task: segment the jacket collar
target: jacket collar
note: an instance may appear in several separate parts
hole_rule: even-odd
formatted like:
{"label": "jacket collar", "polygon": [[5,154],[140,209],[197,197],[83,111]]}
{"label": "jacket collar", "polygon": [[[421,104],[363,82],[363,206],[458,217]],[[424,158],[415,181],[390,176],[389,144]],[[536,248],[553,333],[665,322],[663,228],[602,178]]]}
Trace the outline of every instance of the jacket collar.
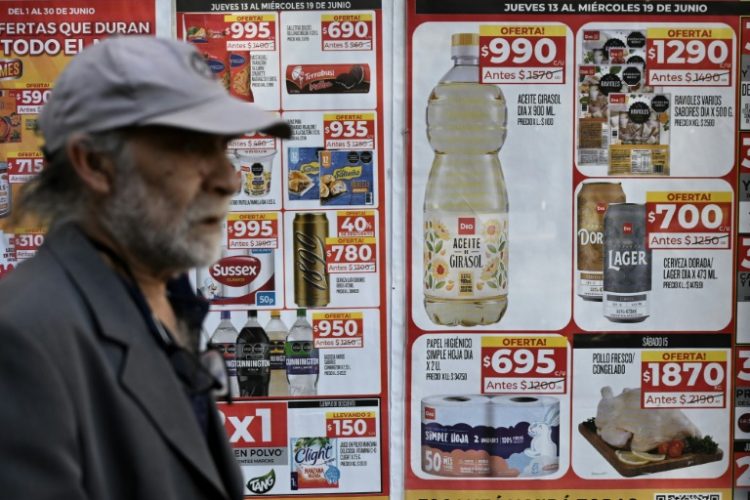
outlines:
{"label": "jacket collar", "polygon": [[[228,493],[213,459],[204,435],[200,429],[196,419],[192,418],[193,410],[162,348],[150,333],[142,315],[122,281],[105,262],[79,227],[71,222],[53,228],[46,238],[46,245],[65,269],[89,305],[101,335],[123,346],[126,351],[120,373],[120,380],[124,389],[138,404],[167,442],[221,493],[224,498]],[[208,439],[225,439],[216,434],[217,429],[215,425]]]}

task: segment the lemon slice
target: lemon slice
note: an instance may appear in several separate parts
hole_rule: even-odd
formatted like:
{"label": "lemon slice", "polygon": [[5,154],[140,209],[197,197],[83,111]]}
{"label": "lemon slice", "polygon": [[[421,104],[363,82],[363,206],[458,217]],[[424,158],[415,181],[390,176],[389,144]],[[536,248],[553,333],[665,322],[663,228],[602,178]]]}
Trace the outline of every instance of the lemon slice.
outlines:
{"label": "lemon slice", "polygon": [[639,458],[646,460],[650,462],[656,462],[664,460],[667,456],[663,454],[654,454],[646,452],[637,451],[633,451],[632,454]]}
{"label": "lemon slice", "polygon": [[631,465],[643,465],[649,463],[649,460],[640,457],[630,451],[617,450],[616,455],[621,462]]}

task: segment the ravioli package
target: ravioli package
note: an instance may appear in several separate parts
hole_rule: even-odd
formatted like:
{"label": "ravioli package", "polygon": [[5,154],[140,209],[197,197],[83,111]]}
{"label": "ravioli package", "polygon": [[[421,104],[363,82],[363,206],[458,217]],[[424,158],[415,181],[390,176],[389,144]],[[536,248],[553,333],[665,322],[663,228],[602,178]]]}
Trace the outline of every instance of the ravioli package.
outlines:
{"label": "ravioli package", "polygon": [[609,158],[609,175],[669,175],[670,95],[661,93],[655,94],[629,94],[613,93],[608,96],[609,104],[608,108],[610,135]]}
{"label": "ravioli package", "polygon": [[608,96],[613,93],[629,93],[643,91],[644,73],[642,64],[627,64],[623,65],[581,65],[578,69],[578,146],[577,157],[579,165],[608,165],[609,143],[608,111],[609,101]]}
{"label": "ravioli package", "polygon": [[[632,57],[645,50],[646,44],[646,29],[631,29],[629,30],[584,30],[583,35],[581,61],[585,64],[611,64],[617,62],[617,57],[626,54]],[[641,60],[625,60],[625,62],[645,64],[645,57]]]}

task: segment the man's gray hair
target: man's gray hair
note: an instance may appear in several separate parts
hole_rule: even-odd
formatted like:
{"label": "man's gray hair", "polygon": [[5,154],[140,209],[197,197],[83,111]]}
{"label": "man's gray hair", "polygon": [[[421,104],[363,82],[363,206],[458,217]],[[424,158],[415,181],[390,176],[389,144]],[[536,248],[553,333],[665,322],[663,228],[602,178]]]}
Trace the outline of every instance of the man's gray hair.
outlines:
{"label": "man's gray hair", "polygon": [[[70,220],[81,219],[89,196],[63,148],[51,155],[45,155],[47,165],[39,175],[24,185],[20,193],[18,203],[14,210],[16,216],[22,219],[28,215],[36,217],[40,222],[51,225]],[[89,148],[92,152],[111,156],[115,161],[116,166],[120,165],[120,156],[126,153],[126,135],[123,129],[88,134]]]}

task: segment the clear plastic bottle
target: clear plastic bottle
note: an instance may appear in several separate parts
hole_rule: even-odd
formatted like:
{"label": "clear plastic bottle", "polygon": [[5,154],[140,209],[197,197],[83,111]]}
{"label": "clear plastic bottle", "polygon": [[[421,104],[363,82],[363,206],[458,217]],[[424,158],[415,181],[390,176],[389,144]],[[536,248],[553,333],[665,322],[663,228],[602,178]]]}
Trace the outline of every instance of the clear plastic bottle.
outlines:
{"label": "clear plastic bottle", "polygon": [[285,343],[288,332],[288,328],[280,317],[280,311],[274,309],[271,313],[271,318],[265,327],[266,334],[268,335],[270,343],[270,354],[271,372],[269,390],[269,396],[286,396],[290,393],[286,374],[285,351]]}
{"label": "clear plastic bottle", "polygon": [[507,307],[508,275],[508,196],[498,153],[505,140],[507,115],[505,98],[499,87],[479,83],[479,35],[471,33],[453,34],[451,54],[455,64],[430,93],[427,110],[427,129],[428,139],[435,153],[426,188],[424,207],[424,303],[428,315],[435,324],[470,326],[496,323],[501,319]]}
{"label": "clear plastic bottle", "polygon": [[239,397],[239,388],[237,375],[236,358],[236,347],[238,335],[238,331],[231,322],[231,315],[230,311],[221,311],[220,316],[220,322],[210,339],[210,343],[222,354],[227,368],[228,384],[229,392],[232,398]]}
{"label": "clear plastic bottle", "polygon": [[317,394],[317,384],[319,376],[319,362],[318,349],[314,348],[312,327],[306,319],[306,309],[297,309],[297,319],[290,329],[286,339],[285,347],[286,371],[290,396],[312,396]]}
{"label": "clear plastic bottle", "polygon": [[252,310],[248,312],[248,320],[239,333],[237,340],[237,371],[240,393],[241,397],[249,397],[268,396],[270,377],[270,347],[269,338],[257,319],[257,311]]}

